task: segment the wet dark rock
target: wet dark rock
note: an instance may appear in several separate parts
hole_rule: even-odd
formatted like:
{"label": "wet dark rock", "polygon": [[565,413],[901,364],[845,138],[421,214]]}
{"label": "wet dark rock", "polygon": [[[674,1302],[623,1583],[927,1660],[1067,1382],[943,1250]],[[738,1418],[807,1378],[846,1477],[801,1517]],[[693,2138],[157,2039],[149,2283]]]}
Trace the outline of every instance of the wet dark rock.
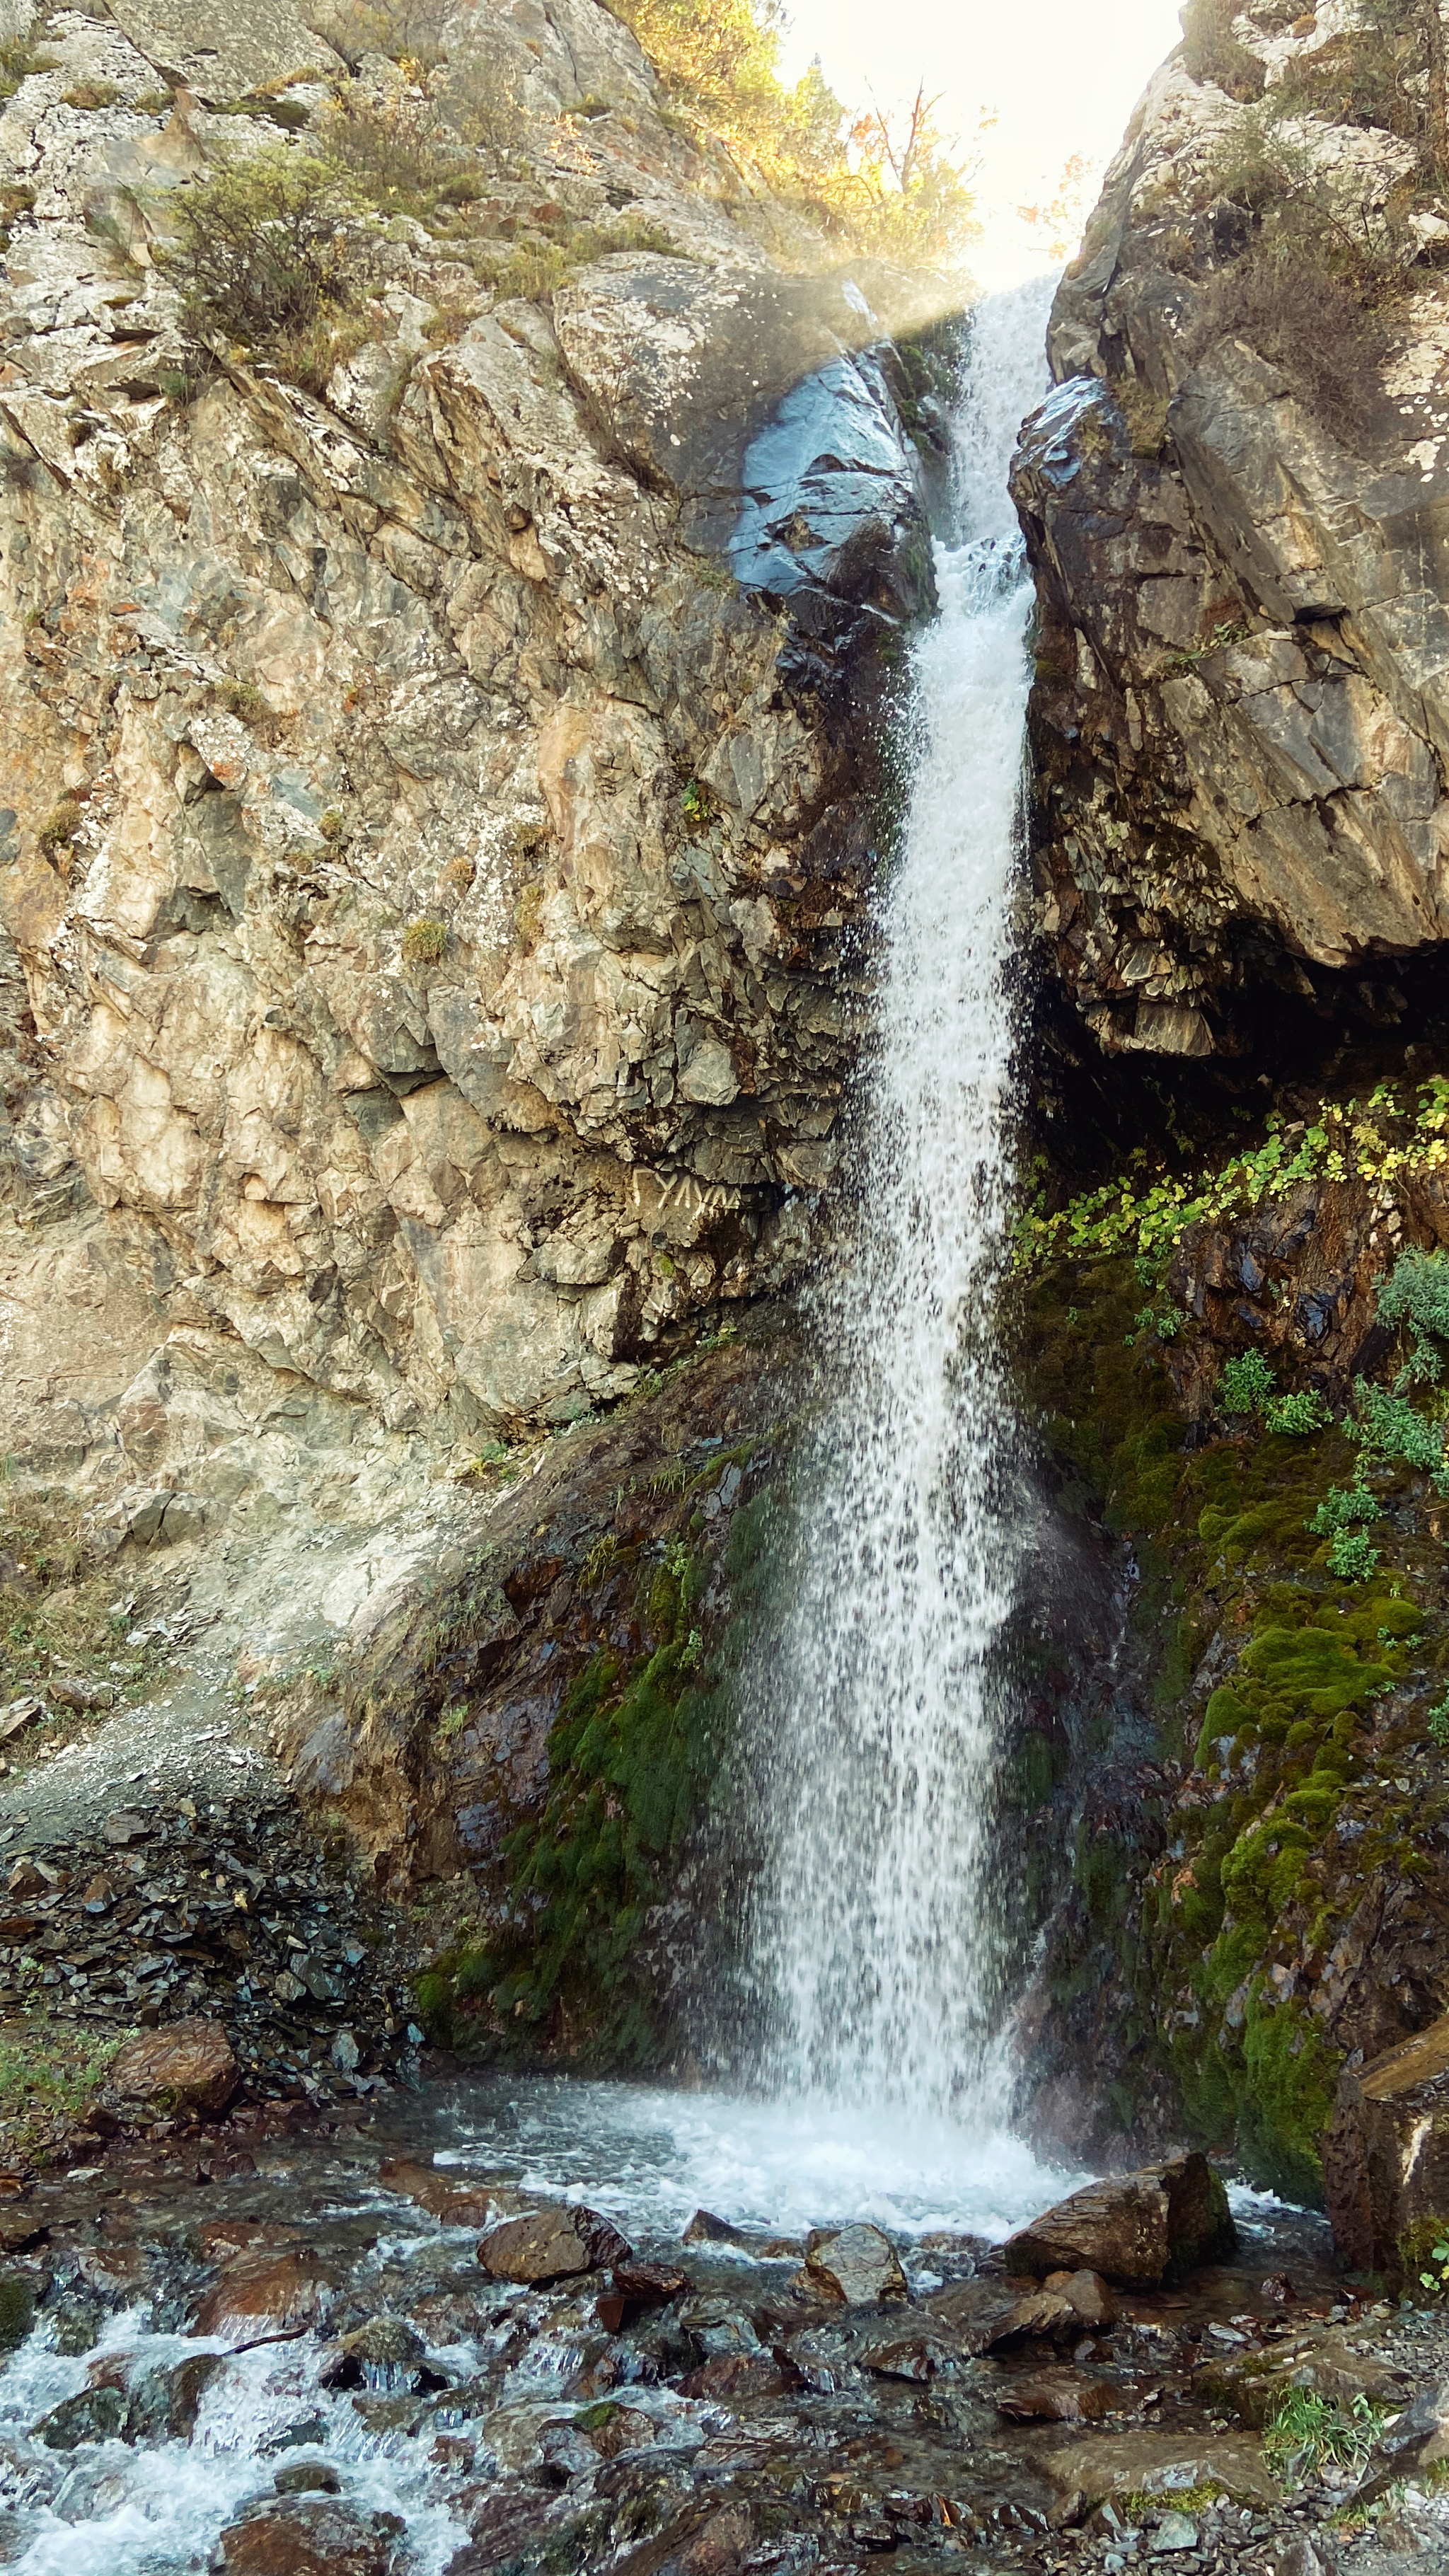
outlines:
{"label": "wet dark rock", "polygon": [[1121,2404],[1121,2396],[1110,2381],[1092,2378],[1078,2371],[1049,2371],[1014,2378],[995,2392],[997,2411],[1010,2421],[1098,2421]]}
{"label": "wet dark rock", "polygon": [[1004,2251],[1008,2268],[1043,2275],[1087,2269],[1129,2286],[1155,2286],[1208,2262],[1225,2259],[1237,2240],[1223,2184],[1201,2152],[1087,2186],[1010,2238]]}
{"label": "wet dark rock", "polygon": [[307,2494],[312,2493],[335,2495],[341,2492],[341,2481],[338,2471],[325,2461],[302,2461],[285,2466],[274,2474],[274,2488],[279,2495]]}
{"label": "wet dark rock", "polygon": [[723,2400],[782,2394],[794,2381],[772,2355],[759,2351],[718,2355],[676,2382],[680,2394],[689,2398]]}
{"label": "wet dark rock", "polygon": [[391,2515],[366,2515],[329,2498],[313,2499],[285,2496],[266,2500],[224,2531],[218,2544],[217,2565],[228,2576],[390,2576],[401,2528]]}
{"label": "wet dark rock", "polygon": [[818,2295],[843,2301],[848,2306],[868,2305],[908,2297],[908,2284],[893,2245],[881,2229],[863,2223],[834,2230],[814,2230],[807,2239],[804,2270],[808,2286]]}
{"label": "wet dark rock", "polygon": [[1067,2299],[1081,2325],[1096,2330],[1108,2329],[1116,2322],[1117,2308],[1108,2284],[1098,2273],[1086,2269],[1073,2272],[1053,2272],[1045,2278],[1043,2289]]}
{"label": "wet dark rock", "polygon": [[0,2273],[0,2352],[15,2350],[24,2342],[33,2321],[35,2306],[35,2284],[24,2272]]}
{"label": "wet dark rock", "polygon": [[542,2285],[630,2261],[633,2250],[605,2218],[587,2208],[552,2206],[506,2222],[492,2230],[479,2246],[477,2257],[492,2277],[524,2285]]}
{"label": "wet dark rock", "polygon": [[1449,2019],[1448,2015],[1357,2070],[1344,2072],[1323,2149],[1325,2195],[1340,2259],[1353,2269],[1380,2272],[1396,2285],[1405,2275],[1405,2252],[1449,2210]]}
{"label": "wet dark rock", "polygon": [[1261,2349],[1216,2349],[1200,2365],[1193,2392],[1209,2404],[1233,2410],[1248,2426],[1260,2429],[1269,2421],[1285,2394],[1292,2388],[1308,2389],[1349,2410],[1359,2397],[1397,2408],[1407,2392],[1403,2377],[1370,2354],[1353,2348],[1339,2329],[1312,2324]]}
{"label": "wet dark rock", "polygon": [[301,2328],[315,2323],[321,2315],[327,2284],[319,2258],[305,2248],[274,2253],[267,2250],[239,2256],[224,2266],[217,2282],[198,2308],[191,2331],[203,2337],[235,2332],[239,2339],[250,2334]]}
{"label": "wet dark rock", "polygon": [[[318,2371],[319,2385],[332,2390],[370,2389],[378,2393],[418,2388],[425,2376],[425,2346],[420,2334],[398,2317],[380,2316],[342,2337],[334,2351],[323,2359]],[[435,2383],[437,2374],[427,2374]]]}
{"label": "wet dark rock", "polygon": [[697,2209],[683,2233],[681,2240],[684,2245],[703,2244],[725,2244],[741,2247],[747,2246],[750,2240],[746,2232],[727,2221],[704,2209]]}
{"label": "wet dark rock", "polygon": [[35,2427],[35,2437],[49,2449],[71,2451],[84,2444],[122,2437],[128,2420],[128,2402],[124,2390],[107,2385],[83,2389],[50,2410]]}

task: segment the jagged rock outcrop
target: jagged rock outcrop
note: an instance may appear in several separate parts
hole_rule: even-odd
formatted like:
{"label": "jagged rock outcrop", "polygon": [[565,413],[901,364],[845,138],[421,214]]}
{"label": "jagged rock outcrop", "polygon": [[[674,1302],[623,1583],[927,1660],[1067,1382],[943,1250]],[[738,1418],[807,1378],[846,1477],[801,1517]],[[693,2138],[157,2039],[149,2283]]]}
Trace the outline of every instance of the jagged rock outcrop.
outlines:
{"label": "jagged rock outcrop", "polygon": [[[1234,19],[1201,0],[1189,17],[1225,23],[1207,46],[1201,24],[1148,88],[1054,309],[1049,342],[1055,389],[1025,429],[1014,480],[1037,580],[1042,619],[1034,700],[1036,918],[1047,962],[1103,1047],[1195,1056],[1244,1048],[1285,995],[1325,1012],[1392,1019],[1394,961],[1432,948],[1449,933],[1449,581],[1438,531],[1449,486],[1441,245],[1445,235],[1410,127],[1426,74],[1372,56],[1385,40],[1329,11],[1303,17],[1271,0]],[[1360,296],[1318,252],[1333,228],[1372,275]]]}
{"label": "jagged rock outcrop", "polygon": [[[453,1439],[573,1415],[621,1394],[688,1319],[790,1277],[832,1168],[858,972],[848,954],[870,863],[868,706],[882,679],[875,647],[931,594],[920,463],[896,409],[881,270],[841,271],[810,231],[658,111],[653,74],[630,34],[594,0],[455,12],[426,97],[373,55],[349,84],[387,112],[451,115],[464,92],[508,127],[457,221],[357,217],[367,329],[314,396],[221,339],[200,364],[165,261],[170,205],[224,153],[317,138],[341,82],[346,25],[269,0],[219,10],[122,0],[112,12],[47,20],[0,121],[10,235],[0,299],[0,678],[8,714],[0,912],[26,991],[19,1055],[5,1068],[9,1173],[61,1223],[7,1260],[22,1346],[45,1357],[5,1436],[14,1455],[98,1484],[119,1534],[137,1490],[180,1485],[216,1509],[266,1462],[216,1406],[260,1423],[280,1397],[334,1443],[356,1415]],[[581,246],[549,300],[521,298],[499,245]]]}

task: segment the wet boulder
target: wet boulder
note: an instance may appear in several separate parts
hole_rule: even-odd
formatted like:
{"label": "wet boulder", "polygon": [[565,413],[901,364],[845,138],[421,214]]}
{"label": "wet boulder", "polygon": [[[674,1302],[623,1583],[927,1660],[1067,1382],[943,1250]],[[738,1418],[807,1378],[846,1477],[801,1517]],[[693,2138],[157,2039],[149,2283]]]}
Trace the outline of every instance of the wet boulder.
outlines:
{"label": "wet boulder", "polygon": [[1233,2409],[1246,2425],[1259,2429],[1267,2424],[1290,2389],[1308,2389],[1348,2410],[1359,2397],[1393,2408],[1402,2404],[1408,2384],[1403,2375],[1367,2353],[1355,2350],[1338,2330],[1313,2324],[1261,2348],[1215,2356],[1195,2377],[1193,2394],[1210,2404]]}
{"label": "wet boulder", "polygon": [[586,2207],[554,2205],[508,2220],[491,2230],[479,2246],[478,2259],[492,2277],[527,2286],[540,2286],[631,2261],[632,2250],[607,2219]]}
{"label": "wet boulder", "polygon": [[806,2242],[803,2285],[813,2293],[856,2307],[908,2297],[908,2285],[891,2240],[878,2228],[865,2223],[834,2230],[813,2230]]}
{"label": "wet boulder", "polygon": [[1008,2239],[1005,2251],[1007,2270],[1043,2275],[1088,2270],[1128,2287],[1148,2287],[1179,2278],[1197,2266],[1227,2258],[1237,2240],[1223,2184],[1201,2152],[1088,2185]]}
{"label": "wet boulder", "polygon": [[244,2337],[311,2326],[318,2321],[329,2284],[319,2257],[306,2248],[262,2249],[243,2254],[224,2264],[215,2284],[200,2305],[190,2330],[200,2337],[235,2332]]}
{"label": "wet boulder", "polygon": [[1185,2492],[1213,2487],[1238,2503],[1269,2512],[1281,2503],[1281,2494],[1255,2438],[1187,2432],[1180,2434],[1138,2432],[1086,2437],[1058,2450],[1036,2453],[1034,2462],[1055,2492],[1054,2523],[1069,2525],[1106,2500],[1122,2496],[1159,2497],[1165,2507]]}
{"label": "wet boulder", "polygon": [[1449,2015],[1358,2069],[1344,2073],[1322,2151],[1326,2200],[1339,2259],[1351,2269],[1379,2272],[1395,2283],[1413,2275],[1449,2211]]}
{"label": "wet boulder", "polygon": [[761,2351],[720,2354],[676,2382],[680,2395],[690,2398],[729,2402],[755,2397],[779,2395],[794,2383],[794,2374],[780,2364],[770,2352]]}
{"label": "wet boulder", "polygon": [[84,2388],[61,2402],[42,2417],[34,2429],[34,2437],[47,2449],[70,2452],[84,2444],[122,2438],[127,2428],[129,2412],[127,2392],[110,2384]]}
{"label": "wet boulder", "polygon": [[1075,2370],[1057,2369],[1014,2377],[995,2393],[998,2412],[1010,2422],[1055,2421],[1071,2422],[1099,2420],[1122,2403],[1122,2393],[1110,2382]]}
{"label": "wet boulder", "polygon": [[214,2565],[227,2576],[390,2576],[404,2526],[390,2514],[366,2514],[332,2497],[268,2497],[220,2534]]}
{"label": "wet boulder", "polygon": [[109,2069],[107,2089],[117,2100],[212,2115],[225,2111],[242,2078],[225,2031],[216,2023],[198,2015],[144,2034],[121,2051]]}
{"label": "wet boulder", "polygon": [[397,2317],[382,2314],[342,2337],[334,2350],[323,2357],[318,2373],[319,2385],[332,2390],[367,2389],[377,2393],[395,2393],[443,2383],[426,2369],[424,2340],[408,2323]]}

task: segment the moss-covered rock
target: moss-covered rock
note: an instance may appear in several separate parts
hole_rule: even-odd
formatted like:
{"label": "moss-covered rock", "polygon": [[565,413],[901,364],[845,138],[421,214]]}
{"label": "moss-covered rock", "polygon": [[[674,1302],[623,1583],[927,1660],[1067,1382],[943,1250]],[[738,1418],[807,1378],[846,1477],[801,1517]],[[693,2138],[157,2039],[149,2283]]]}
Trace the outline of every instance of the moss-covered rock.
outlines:
{"label": "moss-covered rock", "polygon": [[[1449,1989],[1449,1765],[1429,1723],[1449,1666],[1436,1476],[1368,1436],[1378,1389],[1318,1368],[1323,1400],[1298,1411],[1317,1426],[1298,1434],[1213,1409],[1226,1334],[1251,1341],[1260,1310],[1277,1323],[1296,1296],[1291,1250],[1270,1276],[1241,1257],[1246,1235],[1275,1216],[1271,1193],[1224,1227],[1220,1267],[1239,1270],[1235,1300],[1195,1315],[1158,1284],[1144,1315],[1142,1251],[1080,1249],[1039,1266],[1022,1295],[1022,1360],[1066,1511],[1078,1513],[1112,1556],[1124,1609],[1107,1683],[1077,1718],[1071,1762],[1036,1827],[1073,1849],[1071,1886],[1059,1897],[1029,2015],[1039,2124],[1081,2153],[1125,2135],[1140,2151],[1182,2134],[1238,2153],[1250,2178],[1300,2199],[1322,2198],[1321,2145],[1346,2057],[1376,2054],[1436,2017]],[[1350,1278],[1382,1276],[1417,1213],[1406,1187],[1389,1229],[1382,1185],[1341,1256]],[[1314,1384],[1315,1351],[1279,1330],[1274,1382]],[[1345,1494],[1365,1513],[1364,1546],[1344,1559],[1338,1535]],[[1407,1446],[1425,1459],[1438,1455],[1434,1391]],[[1404,1351],[1381,1329],[1367,1357],[1391,1376]],[[1149,1278],[1163,1283],[1171,1242],[1154,1245]],[[1359,1329],[1373,1327],[1370,1290]]]}

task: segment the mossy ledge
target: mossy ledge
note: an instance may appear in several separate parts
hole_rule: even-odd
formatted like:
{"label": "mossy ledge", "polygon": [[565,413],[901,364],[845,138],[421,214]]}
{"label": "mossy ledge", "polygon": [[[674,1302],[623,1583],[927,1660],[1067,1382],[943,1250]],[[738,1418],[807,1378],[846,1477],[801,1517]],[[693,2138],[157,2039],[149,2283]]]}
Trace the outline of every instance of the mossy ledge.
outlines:
{"label": "mossy ledge", "polygon": [[[1071,1842],[1071,1883],[1059,1888],[1026,2021],[1039,2132],[1089,2154],[1183,2137],[1237,2153],[1249,2179],[1300,2199],[1321,2199],[1320,2143],[1344,2063],[1376,2054],[1444,2011],[1449,1989],[1449,1759],[1441,1743],[1449,1642],[1443,1575],[1443,1390],[1403,1394],[1413,1328],[1378,1321],[1378,1300],[1404,1249],[1449,1243],[1441,1185],[1443,1088],[1420,1081],[1300,1122],[1312,1164],[1274,1147],[1234,1176],[1191,1175],[1170,1189],[1138,1172],[1027,1233],[1019,1312],[1020,1365],[1062,1509],[1112,1554],[1122,1626],[1071,1716],[1072,1760],[1041,1772],[1029,1828],[1032,1851]],[[1254,1385],[1262,1391],[1252,1417],[1226,1410]]]}
{"label": "mossy ledge", "polygon": [[686,1991],[728,1977],[728,1940],[711,1819],[726,1791],[740,1667],[777,1559],[795,1347],[786,1317],[764,1307],[652,1381],[629,1405],[530,1448],[480,1457],[475,1477],[496,1490],[482,1542],[423,1586],[407,1582],[337,1673],[301,1684],[278,1715],[299,1793],[368,1852],[379,1880],[430,1922],[432,1958],[415,1991],[431,2039],[464,2059],[654,2069],[689,2061]]}

